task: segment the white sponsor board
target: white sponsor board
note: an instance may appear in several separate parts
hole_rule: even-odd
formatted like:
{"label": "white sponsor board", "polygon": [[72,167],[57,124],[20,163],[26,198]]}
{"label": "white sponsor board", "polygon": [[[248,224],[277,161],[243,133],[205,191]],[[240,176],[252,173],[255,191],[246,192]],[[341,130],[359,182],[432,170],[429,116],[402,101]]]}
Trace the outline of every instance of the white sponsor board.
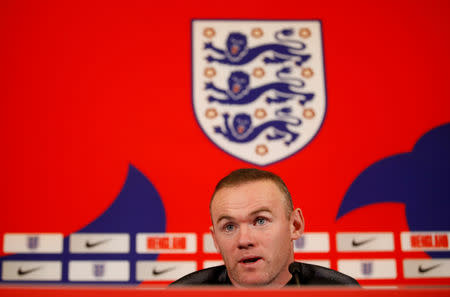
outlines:
{"label": "white sponsor board", "polygon": [[139,253],[171,254],[176,253],[183,254],[188,253],[188,254],[197,252],[197,237],[195,233],[138,233],[136,236],[136,252]]}
{"label": "white sponsor board", "polygon": [[356,260],[338,260],[338,270],[343,273],[351,276],[357,279],[395,279],[397,276],[396,261],[393,259],[360,259]]}
{"label": "white sponsor board", "polygon": [[329,238],[329,234],[325,232],[307,232],[302,235],[302,237],[294,241],[294,252],[329,252],[330,248]]}
{"label": "white sponsor board", "polygon": [[62,263],[59,261],[9,261],[7,260],[2,262],[2,280],[7,281],[60,281],[62,277]]}
{"label": "white sponsor board", "polygon": [[316,265],[324,267],[329,268],[331,267],[330,260],[325,260],[307,259],[297,259],[296,257],[295,261],[298,262],[299,262]]}
{"label": "white sponsor board", "polygon": [[450,259],[405,259],[403,262],[404,278],[446,278],[450,277]]}
{"label": "white sponsor board", "polygon": [[93,281],[97,282],[118,281],[129,281],[130,267],[129,262],[120,260],[100,261],[93,261],[75,260],[73,261],[69,261],[69,281]]}
{"label": "white sponsor board", "polygon": [[394,251],[394,237],[392,232],[361,232],[357,233],[347,232],[341,232],[336,234],[337,240],[337,250],[340,252],[365,252],[369,251],[374,252],[383,252]]}
{"label": "white sponsor board", "polygon": [[204,233],[203,236],[203,252],[206,253],[218,253],[217,249],[215,247],[213,239],[211,234],[209,233]]}
{"label": "white sponsor board", "polygon": [[401,232],[401,241],[402,251],[446,251],[450,250],[449,244],[450,232],[436,232],[431,231],[427,232]]}
{"label": "white sponsor board", "polygon": [[197,270],[197,265],[195,261],[137,261],[136,266],[136,279],[139,281],[173,281],[178,279],[184,276]]}
{"label": "white sponsor board", "polygon": [[[295,261],[309,264],[318,265],[323,267],[330,268],[331,266],[330,261],[328,260],[305,259],[295,259]],[[203,263],[203,269],[216,266],[224,265],[224,264],[223,260],[205,260]]]}
{"label": "white sponsor board", "polygon": [[[294,242],[294,252],[329,252],[330,248],[329,239],[329,234],[325,232],[309,232],[304,234],[303,234],[301,238],[295,241]],[[218,253],[214,245],[213,239],[211,233],[203,233],[203,251],[206,253]]]}
{"label": "white sponsor board", "polygon": [[62,253],[63,249],[63,235],[59,233],[4,233],[4,240],[3,249],[5,253]]}
{"label": "white sponsor board", "polygon": [[203,262],[203,269],[208,268],[216,266],[224,265],[224,264],[223,260],[207,260]]}
{"label": "white sponsor board", "polygon": [[70,252],[73,253],[129,253],[130,247],[130,238],[129,234],[125,233],[75,233],[70,236]]}

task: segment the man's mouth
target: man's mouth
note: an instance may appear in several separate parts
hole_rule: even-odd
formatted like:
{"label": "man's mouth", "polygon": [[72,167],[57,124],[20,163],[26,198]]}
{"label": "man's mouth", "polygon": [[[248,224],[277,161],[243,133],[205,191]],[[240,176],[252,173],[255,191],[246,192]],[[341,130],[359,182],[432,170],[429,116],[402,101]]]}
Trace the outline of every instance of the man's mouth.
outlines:
{"label": "man's mouth", "polygon": [[251,264],[256,263],[263,258],[259,257],[245,257],[247,258],[242,258],[239,262],[242,264]]}

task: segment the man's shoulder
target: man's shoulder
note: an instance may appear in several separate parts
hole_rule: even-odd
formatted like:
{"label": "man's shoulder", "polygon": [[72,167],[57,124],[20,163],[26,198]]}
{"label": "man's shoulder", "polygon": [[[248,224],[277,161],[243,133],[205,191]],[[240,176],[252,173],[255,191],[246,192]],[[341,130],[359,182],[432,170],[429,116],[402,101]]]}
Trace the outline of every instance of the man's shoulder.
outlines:
{"label": "man's shoulder", "polygon": [[221,265],[222,266],[216,266],[200,270],[189,274],[181,278],[170,284],[170,286],[176,286],[181,285],[179,286],[196,285],[227,285],[231,284],[228,279],[225,266]]}
{"label": "man's shoulder", "polygon": [[359,285],[357,281],[353,278],[349,276],[332,269],[316,265],[299,262],[296,262],[300,269],[300,284],[303,285]]}
{"label": "man's shoulder", "polygon": [[[295,262],[298,266],[299,270],[300,285],[359,285],[356,280],[349,276],[334,270],[316,265],[299,262]],[[222,265],[196,271],[185,276],[170,284],[170,286],[211,285],[232,285],[227,275],[226,266]],[[287,285],[295,285],[294,279]]]}

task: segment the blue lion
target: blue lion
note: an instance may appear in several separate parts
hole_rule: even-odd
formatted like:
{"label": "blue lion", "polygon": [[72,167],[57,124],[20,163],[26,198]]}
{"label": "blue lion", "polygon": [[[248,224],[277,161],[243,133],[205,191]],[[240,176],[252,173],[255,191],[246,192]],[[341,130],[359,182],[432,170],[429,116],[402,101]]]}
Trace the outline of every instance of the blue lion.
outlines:
{"label": "blue lion", "polygon": [[[248,104],[258,99],[265,93],[272,90],[275,92],[275,98],[266,97],[266,103],[282,103],[294,98],[296,96],[301,96],[302,98],[299,102],[303,105],[314,98],[314,93],[304,93],[299,91],[300,88],[304,87],[304,82],[299,79],[283,77],[281,74],[290,73],[290,68],[286,67],[277,72],[277,76],[280,80],[280,82],[269,83],[256,88],[251,89],[249,86],[250,82],[250,78],[247,73],[240,71],[235,71],[230,74],[228,81],[228,89],[221,89],[217,87],[211,82],[206,83],[205,90],[212,90],[219,94],[224,95],[226,98],[218,98],[211,95],[208,98],[209,102],[218,102],[222,104],[241,105]],[[296,83],[287,82],[289,81],[292,81]]]}
{"label": "blue lion", "polygon": [[[205,58],[209,62],[217,62],[222,64],[237,65],[243,65],[249,63],[262,54],[266,52],[273,52],[273,57],[264,57],[264,63],[282,63],[292,59],[296,60],[296,65],[301,66],[306,61],[310,59],[311,55],[301,53],[307,47],[303,42],[296,40],[285,38],[293,35],[293,29],[284,29],[275,33],[275,39],[281,43],[270,43],[257,46],[253,48],[249,48],[247,42],[247,37],[243,34],[239,32],[230,33],[227,39],[225,49],[216,48],[211,42],[207,42],[203,45],[205,49],[209,49],[220,55],[220,57],[216,58],[210,55]],[[290,44],[294,46],[286,45]]]}
{"label": "blue lion", "polygon": [[290,139],[285,140],[285,144],[289,145],[299,137],[299,134],[289,130],[288,126],[299,126],[302,122],[300,119],[290,115],[292,109],[288,108],[283,108],[275,112],[277,118],[274,120],[268,121],[258,126],[254,127],[252,125],[252,120],[250,115],[243,113],[236,114],[233,119],[232,126],[229,125],[229,114],[224,112],[223,117],[225,126],[225,130],[218,126],[214,127],[216,133],[219,133],[225,136],[230,141],[238,143],[246,143],[253,140],[257,137],[264,131],[269,128],[272,128],[274,134],[267,134],[266,137],[269,140],[280,140],[290,136]]}

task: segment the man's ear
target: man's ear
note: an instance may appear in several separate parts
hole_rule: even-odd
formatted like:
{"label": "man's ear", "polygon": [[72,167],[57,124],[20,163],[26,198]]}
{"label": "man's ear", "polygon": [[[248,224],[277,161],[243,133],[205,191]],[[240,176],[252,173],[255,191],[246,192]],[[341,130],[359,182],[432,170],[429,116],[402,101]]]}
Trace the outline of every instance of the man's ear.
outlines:
{"label": "man's ear", "polygon": [[290,222],[291,234],[291,239],[294,240],[300,238],[304,231],[304,225],[305,225],[303,216],[300,208],[296,208],[291,214]]}
{"label": "man's ear", "polygon": [[213,239],[214,245],[217,251],[220,253],[220,251],[216,242],[215,231],[214,233],[214,228],[213,226],[209,226],[211,227],[209,228]]}

